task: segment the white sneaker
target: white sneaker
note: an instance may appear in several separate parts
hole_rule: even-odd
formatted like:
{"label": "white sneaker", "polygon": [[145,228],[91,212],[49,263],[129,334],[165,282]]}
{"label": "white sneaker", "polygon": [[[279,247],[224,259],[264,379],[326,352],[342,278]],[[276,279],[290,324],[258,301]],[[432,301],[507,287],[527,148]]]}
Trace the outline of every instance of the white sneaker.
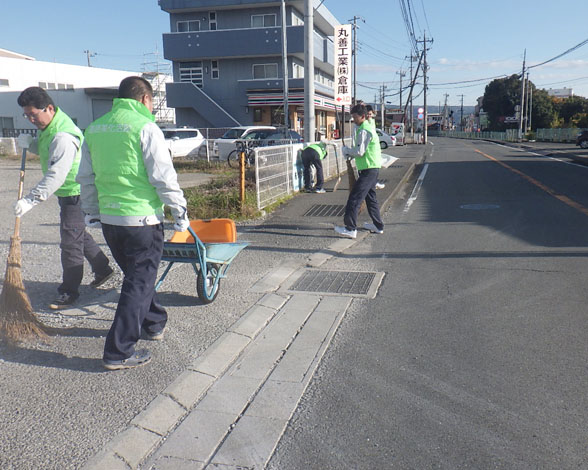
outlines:
{"label": "white sneaker", "polygon": [[385,184],[380,183],[376,183],[375,185],[375,189],[377,190],[379,189],[383,189],[385,188]]}
{"label": "white sneaker", "polygon": [[346,227],[336,226],[335,225],[334,229],[337,233],[345,237],[352,238],[350,239],[355,239],[357,235],[357,230],[348,230]]}
{"label": "white sneaker", "polygon": [[369,223],[368,222],[364,223],[364,228],[368,230],[373,233],[382,234],[384,233],[383,229],[381,230],[376,227],[373,223]]}

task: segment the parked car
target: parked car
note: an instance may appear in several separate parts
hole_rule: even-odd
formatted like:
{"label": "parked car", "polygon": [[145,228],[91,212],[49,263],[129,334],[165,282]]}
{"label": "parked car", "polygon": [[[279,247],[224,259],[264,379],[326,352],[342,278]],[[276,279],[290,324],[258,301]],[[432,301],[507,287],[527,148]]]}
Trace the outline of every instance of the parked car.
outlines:
{"label": "parked car", "polygon": [[226,160],[231,152],[236,149],[235,141],[240,140],[261,139],[270,134],[276,132],[276,127],[272,126],[239,126],[227,130],[223,136],[215,140],[213,153],[221,160]]}
{"label": "parked car", "polygon": [[577,135],[576,140],[576,145],[579,146],[584,149],[588,148],[588,130],[583,131]]}
{"label": "parked car", "polygon": [[288,130],[287,134],[283,131],[278,131],[274,133],[268,135],[262,139],[261,145],[279,145],[289,143],[302,143],[304,140],[302,136],[297,132],[292,130]]}
{"label": "parked car", "polygon": [[198,156],[202,150],[205,150],[205,139],[199,129],[183,127],[181,128],[164,128],[162,130],[172,158],[191,156]]}
{"label": "parked car", "polygon": [[376,133],[378,134],[380,142],[380,145],[381,149],[385,149],[389,147],[390,146],[395,146],[396,144],[396,137],[394,136],[389,135],[385,133],[379,129],[376,129]]}

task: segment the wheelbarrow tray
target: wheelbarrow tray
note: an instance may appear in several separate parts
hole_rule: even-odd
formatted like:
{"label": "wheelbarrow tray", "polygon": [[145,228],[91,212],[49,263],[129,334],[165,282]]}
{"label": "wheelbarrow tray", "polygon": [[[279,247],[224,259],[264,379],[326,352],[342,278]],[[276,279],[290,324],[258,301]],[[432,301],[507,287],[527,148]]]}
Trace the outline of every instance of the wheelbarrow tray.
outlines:
{"label": "wheelbarrow tray", "polygon": [[[226,273],[232,260],[247,246],[249,242],[236,242],[236,230],[234,222],[229,219],[213,219],[209,221],[196,220],[190,222],[187,232],[176,232],[170,241],[164,242],[162,261],[170,262],[156,285],[156,290],[159,288],[175,262],[191,264],[197,276],[197,293],[203,303],[211,303],[218,293],[220,279],[226,277]],[[200,233],[204,240],[199,237]]]}

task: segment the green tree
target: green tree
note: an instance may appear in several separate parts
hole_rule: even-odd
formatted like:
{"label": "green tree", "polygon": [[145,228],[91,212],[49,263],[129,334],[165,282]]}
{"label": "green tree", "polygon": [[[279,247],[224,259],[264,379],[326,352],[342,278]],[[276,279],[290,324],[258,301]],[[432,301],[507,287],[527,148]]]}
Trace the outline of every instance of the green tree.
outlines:
{"label": "green tree", "polygon": [[549,96],[547,91],[543,89],[536,89],[534,85],[531,82],[532,94],[532,101],[531,124],[533,129],[544,128],[551,128],[557,125],[558,119],[558,114],[555,108],[553,98]]}
{"label": "green tree", "polygon": [[555,99],[554,101],[555,107],[559,115],[563,119],[565,127],[573,126],[572,118],[576,115],[582,114],[588,112],[588,101],[586,98],[579,96],[575,96],[564,99]]}
{"label": "green tree", "polygon": [[488,113],[489,123],[489,129],[493,131],[501,131],[507,128],[512,128],[516,124],[508,124],[503,121],[506,116],[515,116],[515,106],[520,103],[520,96],[521,82],[518,74],[514,74],[509,77],[501,79],[495,79],[486,86],[482,104],[484,111]]}

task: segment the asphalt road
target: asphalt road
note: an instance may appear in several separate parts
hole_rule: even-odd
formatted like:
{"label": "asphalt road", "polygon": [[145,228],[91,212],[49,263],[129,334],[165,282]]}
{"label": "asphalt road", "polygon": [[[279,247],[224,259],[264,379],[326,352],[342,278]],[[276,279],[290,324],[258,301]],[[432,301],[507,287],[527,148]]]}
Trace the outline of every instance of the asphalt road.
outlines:
{"label": "asphalt road", "polygon": [[383,218],[387,225],[383,236],[370,236],[329,261],[324,268],[384,271],[386,275],[375,300],[354,300],[267,468],[274,470],[328,469],[588,469],[588,409],[586,281],[588,277],[588,168],[559,157],[555,159],[491,143],[433,138],[434,151],[414,192],[390,206]]}

